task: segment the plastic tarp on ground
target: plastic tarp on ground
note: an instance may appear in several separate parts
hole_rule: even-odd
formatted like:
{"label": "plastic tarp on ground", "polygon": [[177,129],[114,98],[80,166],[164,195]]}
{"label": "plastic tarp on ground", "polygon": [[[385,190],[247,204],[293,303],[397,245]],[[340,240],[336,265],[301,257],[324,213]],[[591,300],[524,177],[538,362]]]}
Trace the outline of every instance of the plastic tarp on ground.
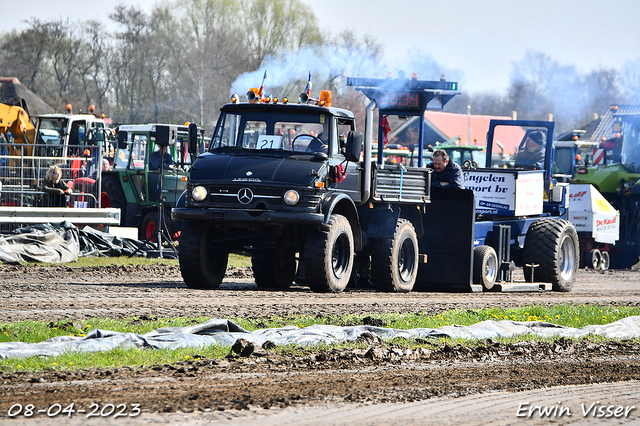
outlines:
{"label": "plastic tarp on ground", "polygon": [[422,328],[405,330],[368,326],[356,326],[346,327],[326,325],[315,325],[303,328],[292,326],[257,330],[253,332],[249,332],[231,321],[223,319],[212,319],[197,325],[185,327],[161,328],[142,335],[104,330],[93,330],[85,336],[66,336],[53,338],[39,343],[12,342],[0,343],[0,359],[39,356],[54,356],[70,352],[91,352],[106,351],[117,348],[125,348],[174,349],[188,347],[203,347],[213,345],[231,346],[241,338],[258,345],[270,341],[277,345],[297,344],[305,346],[354,340],[366,333],[376,335],[382,339],[403,338],[435,338],[446,337],[468,339],[479,339],[522,336],[531,334],[546,337],[580,338],[589,335],[600,335],[610,339],[628,339],[640,337],[640,315],[622,319],[610,324],[586,326],[578,329],[560,326],[544,322],[486,321],[469,326],[446,326],[435,329]]}
{"label": "plastic tarp on ground", "polygon": [[89,227],[81,229],[68,222],[57,224],[43,224],[20,228],[10,233],[0,234],[0,262],[13,263],[25,262],[64,263],[77,261],[79,257],[88,256],[145,256],[147,251],[154,249],[153,245],[135,240],[113,236]]}

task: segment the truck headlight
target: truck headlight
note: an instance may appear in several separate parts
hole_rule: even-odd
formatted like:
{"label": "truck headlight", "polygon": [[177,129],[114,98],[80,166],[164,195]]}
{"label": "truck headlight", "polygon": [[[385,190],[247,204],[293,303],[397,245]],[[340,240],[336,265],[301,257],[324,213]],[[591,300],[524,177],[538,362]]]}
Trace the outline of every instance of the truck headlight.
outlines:
{"label": "truck headlight", "polygon": [[300,197],[298,192],[294,190],[288,190],[284,195],[284,200],[287,205],[291,205],[291,206],[295,205],[299,202],[300,198]]}
{"label": "truck headlight", "polygon": [[207,191],[205,187],[201,186],[197,186],[193,188],[192,192],[192,196],[195,201],[202,201],[206,198],[207,194]]}

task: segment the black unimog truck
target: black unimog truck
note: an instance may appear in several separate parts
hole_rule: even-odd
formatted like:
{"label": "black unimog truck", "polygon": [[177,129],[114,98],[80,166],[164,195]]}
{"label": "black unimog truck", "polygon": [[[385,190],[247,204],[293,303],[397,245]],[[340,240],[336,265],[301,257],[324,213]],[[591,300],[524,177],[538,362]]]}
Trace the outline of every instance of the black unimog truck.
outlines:
{"label": "black unimog truck", "polygon": [[267,100],[250,103],[232,103],[224,106],[207,152],[197,158],[191,170],[184,205],[172,211],[172,219],[184,221],[180,244],[180,266],[185,283],[192,288],[217,288],[224,277],[229,252],[250,253],[256,285],[264,287],[286,288],[296,281],[303,282],[315,291],[342,292],[355,274],[354,265],[371,270],[374,286],[381,291],[411,291],[415,282],[419,259],[418,239],[422,233],[421,215],[429,201],[429,169],[390,164],[382,166],[376,165],[371,160],[373,101],[367,109],[366,137],[356,130],[354,115],[349,111],[329,106],[321,97],[309,103],[293,104]]}

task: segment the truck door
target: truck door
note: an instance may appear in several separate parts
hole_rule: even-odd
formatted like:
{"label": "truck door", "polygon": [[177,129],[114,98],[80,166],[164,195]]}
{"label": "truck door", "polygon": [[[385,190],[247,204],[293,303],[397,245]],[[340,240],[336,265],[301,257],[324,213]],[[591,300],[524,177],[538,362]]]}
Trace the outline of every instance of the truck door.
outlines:
{"label": "truck door", "polygon": [[359,162],[345,162],[344,150],[346,146],[346,139],[349,131],[355,130],[355,125],[352,119],[337,118],[335,127],[338,133],[334,135],[336,143],[331,146],[334,153],[332,157],[332,164],[337,173],[341,165],[344,173],[344,180],[336,179],[335,186],[344,192],[357,203],[361,201],[361,196],[362,172],[363,168]]}
{"label": "truck door", "polygon": [[148,134],[132,132],[130,136],[131,140],[129,147],[128,157],[126,160],[126,174],[132,189],[141,203],[149,201],[149,191],[147,187],[147,179],[145,179],[145,167],[148,139]]}

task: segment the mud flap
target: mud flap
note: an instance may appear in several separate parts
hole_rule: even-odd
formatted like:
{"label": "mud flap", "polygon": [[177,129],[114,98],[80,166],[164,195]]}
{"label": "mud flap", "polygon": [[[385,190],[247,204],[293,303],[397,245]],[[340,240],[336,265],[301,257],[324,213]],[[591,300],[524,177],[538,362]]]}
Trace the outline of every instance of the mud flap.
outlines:
{"label": "mud flap", "polygon": [[427,254],[427,263],[420,263],[414,290],[429,291],[471,291],[473,259],[473,244],[475,220],[475,204],[473,190],[433,187],[431,191],[431,202],[422,218],[424,229],[424,235],[418,239],[420,254]]}

